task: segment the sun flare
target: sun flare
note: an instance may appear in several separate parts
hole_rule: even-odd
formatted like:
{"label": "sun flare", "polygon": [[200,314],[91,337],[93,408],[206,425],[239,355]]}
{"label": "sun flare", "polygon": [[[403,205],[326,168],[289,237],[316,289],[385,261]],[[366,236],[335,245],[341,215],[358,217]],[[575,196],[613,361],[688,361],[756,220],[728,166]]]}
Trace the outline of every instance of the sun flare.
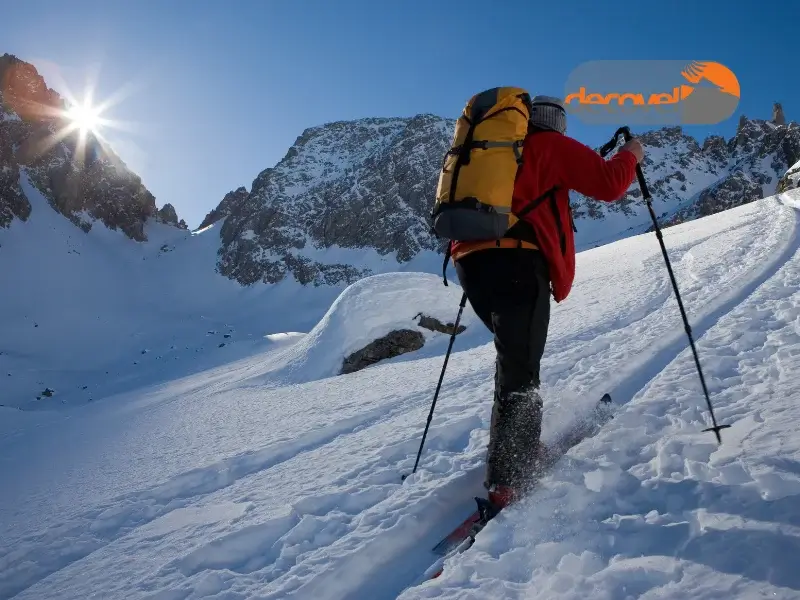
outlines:
{"label": "sun flare", "polygon": [[66,111],[65,115],[70,121],[74,128],[79,130],[82,135],[89,133],[98,134],[103,120],[100,114],[100,110],[87,102],[82,105],[76,104]]}
{"label": "sun flare", "polygon": [[60,81],[57,102],[41,106],[41,110],[48,120],[56,125],[55,130],[42,141],[40,152],[45,152],[59,143],[66,141],[70,149],[72,158],[77,162],[85,161],[90,158],[95,161],[99,157],[113,158],[113,142],[131,144],[118,136],[124,133],[135,133],[138,127],[135,123],[122,121],[110,115],[109,110],[132,94],[137,86],[129,82],[103,99],[98,99],[96,95],[95,76],[91,75],[81,96],[76,96],[62,78],[57,77]]}

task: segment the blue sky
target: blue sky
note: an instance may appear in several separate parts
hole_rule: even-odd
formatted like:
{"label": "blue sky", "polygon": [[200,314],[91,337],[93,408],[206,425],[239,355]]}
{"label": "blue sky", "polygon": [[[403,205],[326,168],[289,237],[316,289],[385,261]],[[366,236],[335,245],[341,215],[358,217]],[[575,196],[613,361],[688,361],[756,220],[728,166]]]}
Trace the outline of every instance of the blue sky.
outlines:
{"label": "blue sky", "polygon": [[[422,112],[455,117],[472,93],[498,85],[517,85],[538,93],[562,96],[568,74],[584,61],[602,59],[711,59],[729,66],[738,76],[743,96],[734,116],[717,126],[691,126],[685,130],[702,138],[709,133],[734,134],[739,115],[769,119],[773,100],[782,102],[788,119],[800,120],[800,72],[794,40],[800,20],[800,5],[785,1],[782,12],[773,2],[703,0],[649,2],[539,1],[497,2],[418,0],[238,0],[218,1],[26,0],[5,5],[0,23],[0,53],[9,52],[37,66],[52,88],[62,92],[65,85],[80,97],[90,77],[96,82],[95,98],[122,97],[105,115],[129,125],[125,131],[105,131],[119,153],[155,195],[159,206],[170,201],[193,228],[233,188],[250,185],[260,171],[278,162],[305,128],[332,121],[372,116],[411,116]],[[587,126],[572,118],[569,134],[593,146],[613,133],[608,126]]]}

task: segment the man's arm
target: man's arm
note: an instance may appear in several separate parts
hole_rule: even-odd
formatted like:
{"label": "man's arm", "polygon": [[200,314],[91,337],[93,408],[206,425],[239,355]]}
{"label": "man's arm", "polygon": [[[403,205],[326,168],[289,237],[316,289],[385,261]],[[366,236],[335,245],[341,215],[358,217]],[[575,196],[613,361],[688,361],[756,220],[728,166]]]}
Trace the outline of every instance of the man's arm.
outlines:
{"label": "man's arm", "polygon": [[614,201],[620,199],[625,193],[636,176],[637,156],[631,151],[622,149],[607,161],[589,147],[571,138],[562,135],[555,138],[553,146],[553,162],[557,167],[561,184],[586,196],[603,201]]}

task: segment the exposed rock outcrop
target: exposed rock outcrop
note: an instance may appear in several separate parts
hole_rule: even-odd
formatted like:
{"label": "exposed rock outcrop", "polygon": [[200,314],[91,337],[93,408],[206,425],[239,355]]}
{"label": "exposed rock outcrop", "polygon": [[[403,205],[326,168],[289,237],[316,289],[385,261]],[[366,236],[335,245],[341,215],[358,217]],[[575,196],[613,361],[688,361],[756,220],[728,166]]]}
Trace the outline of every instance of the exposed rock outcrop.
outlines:
{"label": "exposed rock outcrop", "polygon": [[183,219],[179,219],[176,211],[172,204],[166,203],[158,212],[158,217],[163,222],[177,227],[181,229],[189,229]]}
{"label": "exposed rock outcrop", "polygon": [[341,370],[341,374],[353,373],[381,361],[421,349],[424,344],[424,337],[421,332],[407,329],[393,331],[386,335],[372,342],[362,349],[351,354],[345,359]]}
{"label": "exposed rock outcrop", "polygon": [[800,188],[800,162],[789,169],[781,179],[778,184],[776,192],[781,193],[793,189]]}
{"label": "exposed rock outcrop", "polygon": [[239,188],[227,194],[216,208],[209,212],[203,220],[198,229],[202,229],[226,217],[236,211],[238,207],[244,204],[249,199],[249,194],[244,186]]}
{"label": "exposed rock outcrop", "polygon": [[777,125],[785,125],[786,121],[781,103],[774,103],[773,105],[772,122]]}
{"label": "exposed rock outcrop", "polygon": [[[443,333],[448,335],[452,335],[454,326],[454,323],[443,324],[442,322],[435,318],[421,313],[414,317],[418,319],[418,325],[423,328],[435,332]],[[460,325],[456,331],[456,335],[460,334],[467,328],[463,325]]]}

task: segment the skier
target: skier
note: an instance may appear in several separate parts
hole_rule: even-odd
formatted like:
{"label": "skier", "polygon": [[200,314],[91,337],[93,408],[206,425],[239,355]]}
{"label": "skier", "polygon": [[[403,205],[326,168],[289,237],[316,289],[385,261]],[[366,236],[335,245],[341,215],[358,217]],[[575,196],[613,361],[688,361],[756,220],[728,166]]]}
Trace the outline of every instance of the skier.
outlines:
{"label": "skier", "polygon": [[563,103],[557,98],[537,96],[532,99],[528,131],[523,146],[524,161],[513,185],[513,212],[518,214],[533,201],[549,203],[550,207],[531,211],[513,226],[500,241],[452,241],[450,248],[459,281],[474,311],[493,334],[496,351],[495,387],[485,481],[492,515],[523,495],[535,479],[537,467],[544,460],[546,450],[540,443],[542,419],[542,400],[538,390],[540,386],[540,361],[544,351],[549,323],[551,292],[558,303],[568,295],[573,281],[575,264],[574,230],[568,192],[573,190],[601,201],[615,201],[622,198],[636,175],[636,165],[643,160],[643,149],[638,139],[630,139],[610,160],[605,160],[589,147],[566,135],[566,113]]}

